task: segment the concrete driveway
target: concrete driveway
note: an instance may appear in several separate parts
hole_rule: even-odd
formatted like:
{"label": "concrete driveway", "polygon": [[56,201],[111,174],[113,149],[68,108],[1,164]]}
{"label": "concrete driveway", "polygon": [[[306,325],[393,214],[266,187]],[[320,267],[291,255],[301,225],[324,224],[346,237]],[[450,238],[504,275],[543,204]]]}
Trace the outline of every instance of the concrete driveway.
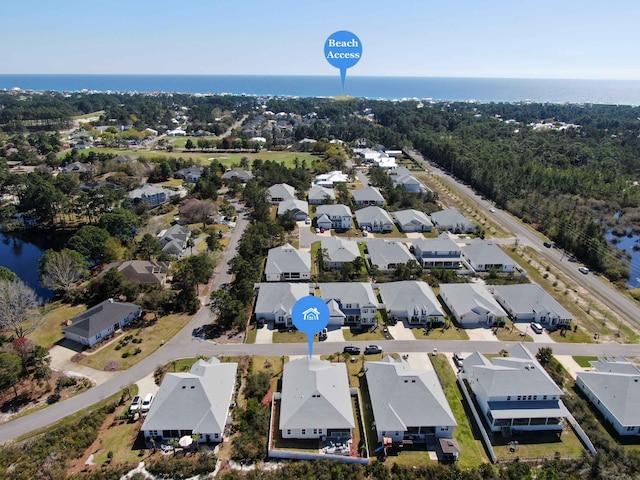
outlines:
{"label": "concrete driveway", "polygon": [[555,341],[551,338],[547,332],[543,330],[542,333],[537,333],[533,331],[528,323],[514,323],[515,327],[520,331],[527,334],[532,338],[534,343],[555,343]]}
{"label": "concrete driveway", "polygon": [[465,330],[469,336],[469,340],[480,341],[493,341],[497,342],[499,341],[496,335],[494,335],[491,329],[482,327],[478,327],[476,328],[466,328]]}
{"label": "concrete driveway", "polygon": [[404,320],[403,322],[399,322],[394,325],[388,325],[387,327],[389,332],[395,340],[415,340],[415,337],[412,331],[412,329],[405,325]]}
{"label": "concrete driveway", "polygon": [[422,371],[429,370],[433,371],[433,366],[428,353],[404,352],[399,352],[399,355],[403,358],[407,357],[407,361],[412,370]]}
{"label": "concrete driveway", "polygon": [[55,370],[61,371],[70,376],[83,377],[89,378],[97,385],[104,383],[119,375],[122,372],[111,372],[98,370],[78,364],[70,359],[79,352],[63,344],[54,345],[49,351],[51,359],[50,367]]}
{"label": "concrete driveway", "polygon": [[269,322],[265,322],[262,327],[258,328],[256,337],[255,344],[272,344],[273,328],[273,324]]}

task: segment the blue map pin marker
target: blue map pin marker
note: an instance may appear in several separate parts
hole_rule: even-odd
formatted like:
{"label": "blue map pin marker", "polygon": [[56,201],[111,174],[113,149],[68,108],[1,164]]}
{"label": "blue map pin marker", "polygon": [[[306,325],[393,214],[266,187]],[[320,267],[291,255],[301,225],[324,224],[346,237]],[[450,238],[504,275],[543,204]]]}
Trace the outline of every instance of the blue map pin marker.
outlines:
{"label": "blue map pin marker", "polygon": [[309,354],[311,358],[313,347],[314,335],[326,327],[329,321],[330,314],[326,303],[320,298],[312,296],[307,296],[298,300],[294,305],[292,309],[292,320],[296,328],[307,335]]}
{"label": "blue map pin marker", "polygon": [[324,51],[325,57],[330,64],[335,67],[340,69],[340,71],[343,93],[345,84],[346,70],[354,66],[360,59],[362,55],[362,44],[356,35],[347,31],[339,31],[332,34],[326,41],[324,45]]}

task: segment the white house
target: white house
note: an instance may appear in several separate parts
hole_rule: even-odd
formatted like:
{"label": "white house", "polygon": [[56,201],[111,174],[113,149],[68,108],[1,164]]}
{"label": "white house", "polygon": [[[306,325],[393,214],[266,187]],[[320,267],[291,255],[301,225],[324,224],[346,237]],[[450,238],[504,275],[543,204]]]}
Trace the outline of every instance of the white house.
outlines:
{"label": "white house", "polygon": [[231,423],[230,407],[236,381],[237,363],[222,363],[213,356],[208,362],[201,359],[194,363],[189,372],[167,373],[164,378],[141,428],[146,441],[153,439],[157,444],[173,439],[199,434],[198,443],[222,442],[226,426]]}
{"label": "white house", "polygon": [[267,198],[270,204],[277,205],[281,202],[287,200],[291,200],[295,199],[295,188],[285,183],[281,183],[271,186],[267,191]]}
{"label": "white house", "polygon": [[389,318],[397,320],[406,320],[409,326],[421,326],[433,324],[438,324],[444,322],[445,316],[444,312],[440,304],[432,290],[426,282],[420,281],[398,281],[378,284],[379,293],[383,304]]}
{"label": "white house", "polygon": [[377,321],[378,302],[376,296],[370,283],[358,282],[336,282],[332,283],[321,283],[318,285],[320,290],[320,296],[329,307],[330,313],[329,325],[347,325],[370,326],[375,325]]}
{"label": "white house", "polygon": [[337,183],[344,183],[348,182],[348,175],[343,173],[340,171],[333,171],[326,174],[317,175],[313,183],[316,185],[321,186],[327,188],[334,188]]}
{"label": "white house", "polygon": [[624,357],[614,357],[610,358],[600,358],[596,361],[590,362],[592,367],[590,371],[581,372],[577,374],[576,384],[603,416],[613,427],[620,436],[640,435],[640,388],[640,371]]}
{"label": "white house", "polygon": [[477,272],[486,272],[493,270],[504,273],[515,272],[517,263],[509,257],[501,248],[491,241],[479,240],[462,248],[463,255],[473,269]]}
{"label": "white house", "polygon": [[151,208],[156,207],[169,201],[172,196],[178,195],[178,193],[166,188],[158,187],[149,184],[145,184],[138,188],[128,192],[129,199],[130,197],[134,203],[147,202]]}
{"label": "white house", "polygon": [[262,283],[258,284],[258,294],[255,306],[255,316],[257,321],[273,322],[275,327],[292,327],[293,325],[291,314],[292,306],[300,299],[309,295],[313,291],[308,283],[294,283],[275,282],[271,283]]}
{"label": "white house", "polygon": [[403,167],[399,167],[389,171],[394,187],[398,187],[399,186],[410,192],[415,193],[419,193],[422,191],[428,190],[422,184],[407,168]]}
{"label": "white house", "polygon": [[316,209],[317,220],[316,222],[317,226],[326,229],[347,230],[352,228],[352,213],[350,208],[342,204],[336,204],[332,205],[319,205]]}
{"label": "white house", "polygon": [[402,359],[395,360],[388,356],[379,362],[365,362],[365,372],[377,434],[378,442],[382,443],[384,438],[391,438],[394,443],[409,440],[415,443],[425,443],[432,442],[439,438],[452,438],[454,429],[457,424],[446,398],[435,370],[412,370],[407,361]]}
{"label": "white house", "polygon": [[399,229],[403,232],[431,232],[433,228],[433,224],[427,215],[423,212],[413,209],[399,211],[393,212],[394,220]]}
{"label": "white house", "polygon": [[294,217],[298,222],[304,220],[308,217],[309,211],[308,203],[306,201],[295,199],[290,199],[282,201],[278,205],[277,212],[277,216],[282,216],[291,211]]}
{"label": "white house", "polygon": [[350,191],[354,199],[355,205],[360,206],[369,206],[373,205],[382,207],[385,203],[385,200],[383,196],[380,192],[378,188],[372,186],[368,186],[361,189]]}
{"label": "white house", "polygon": [[311,274],[311,256],[309,252],[298,250],[288,243],[282,246],[273,248],[269,250],[265,267],[265,277],[267,282],[282,282],[304,280],[309,281]]}
{"label": "white house", "polygon": [[280,415],[278,427],[283,439],[333,439],[345,442],[351,438],[355,427],[351,396],[346,365],[342,363],[333,363],[306,356],[290,361],[284,365],[282,380],[282,389],[280,403]]}
{"label": "white house", "polygon": [[441,211],[431,213],[430,217],[433,223],[439,231],[449,231],[456,234],[465,233],[473,233],[476,229],[475,225],[466,218],[461,212],[456,209],[445,209]]}
{"label": "white house", "polygon": [[204,169],[201,167],[189,167],[178,170],[174,173],[174,178],[178,179],[182,179],[190,183],[195,183],[199,180],[203,173]]}
{"label": "white house", "polygon": [[494,297],[514,321],[529,322],[534,322],[551,327],[557,327],[561,325],[569,325],[572,321],[572,315],[556,300],[541,287],[536,284],[519,284],[492,287]]}
{"label": "white house", "polygon": [[312,205],[331,204],[335,202],[335,194],[333,188],[326,188],[318,185],[314,185],[309,191],[308,196],[308,203]]}
{"label": "white house", "polygon": [[356,241],[344,239],[339,237],[330,237],[321,239],[321,249],[325,250],[324,267],[330,269],[340,269],[343,263],[353,262],[356,258],[361,256],[359,248]]}
{"label": "white house", "polygon": [[464,359],[463,366],[464,370],[462,375],[472,391],[479,406],[479,413],[484,416],[491,432],[499,432],[508,437],[514,432],[549,431],[561,432],[563,428],[563,421],[569,413],[562,402],[563,392],[549,376],[533,355],[521,344],[516,343],[509,351],[509,357],[495,357],[490,360],[477,352]]}
{"label": "white house", "polygon": [[394,222],[387,211],[377,206],[371,206],[358,210],[357,210],[355,214],[359,229],[366,229],[372,232],[388,233],[393,231]]}
{"label": "white house", "polygon": [[457,322],[464,327],[490,326],[497,323],[504,323],[507,316],[506,313],[493,297],[484,285],[478,284],[462,283],[464,284],[440,284],[440,296],[445,304],[449,309]]}
{"label": "white house", "polygon": [[405,264],[411,261],[415,261],[415,257],[411,254],[406,246],[402,243],[394,240],[380,239],[373,239],[365,244],[368,252],[367,256],[371,265],[375,265],[382,272],[386,273],[394,271],[399,264]]}
{"label": "white house", "polygon": [[92,307],[68,321],[63,331],[66,338],[85,346],[92,346],[98,343],[119,329],[125,326],[141,315],[141,307],[132,303],[115,301],[114,299],[108,299]]}
{"label": "white house", "polygon": [[462,250],[452,238],[446,233],[442,233],[438,238],[419,238],[413,242],[414,254],[419,263],[425,268],[431,269],[434,268],[452,268],[457,269],[461,268],[463,259]]}

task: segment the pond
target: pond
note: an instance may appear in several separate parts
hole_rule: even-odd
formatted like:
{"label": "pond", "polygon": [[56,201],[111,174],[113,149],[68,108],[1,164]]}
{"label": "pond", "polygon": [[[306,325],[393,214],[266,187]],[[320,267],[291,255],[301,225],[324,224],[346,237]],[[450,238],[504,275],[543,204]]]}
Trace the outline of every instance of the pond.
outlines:
{"label": "pond", "polygon": [[627,285],[631,288],[640,288],[640,235],[633,233],[628,234],[622,237],[618,237],[613,234],[612,230],[608,230],[605,235],[605,238],[619,250],[624,252],[630,257],[629,262],[630,274]]}
{"label": "pond", "polygon": [[[0,265],[10,269],[14,272],[27,284],[44,300],[50,300],[53,296],[53,292],[39,284],[38,262],[43,253],[45,248],[54,248],[56,243],[41,232],[25,232],[18,235],[0,233]],[[32,241],[38,235],[38,244],[44,247],[42,248]]]}

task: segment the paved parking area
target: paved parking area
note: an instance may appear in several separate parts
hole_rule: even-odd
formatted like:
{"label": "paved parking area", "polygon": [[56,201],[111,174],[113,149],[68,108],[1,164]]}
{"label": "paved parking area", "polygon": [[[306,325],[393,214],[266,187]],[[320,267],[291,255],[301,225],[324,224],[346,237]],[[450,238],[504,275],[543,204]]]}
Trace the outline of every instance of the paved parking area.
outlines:
{"label": "paved parking area", "polygon": [[405,326],[404,322],[399,322],[395,325],[391,325],[387,326],[389,332],[395,340],[417,340],[411,330],[412,329]]}

